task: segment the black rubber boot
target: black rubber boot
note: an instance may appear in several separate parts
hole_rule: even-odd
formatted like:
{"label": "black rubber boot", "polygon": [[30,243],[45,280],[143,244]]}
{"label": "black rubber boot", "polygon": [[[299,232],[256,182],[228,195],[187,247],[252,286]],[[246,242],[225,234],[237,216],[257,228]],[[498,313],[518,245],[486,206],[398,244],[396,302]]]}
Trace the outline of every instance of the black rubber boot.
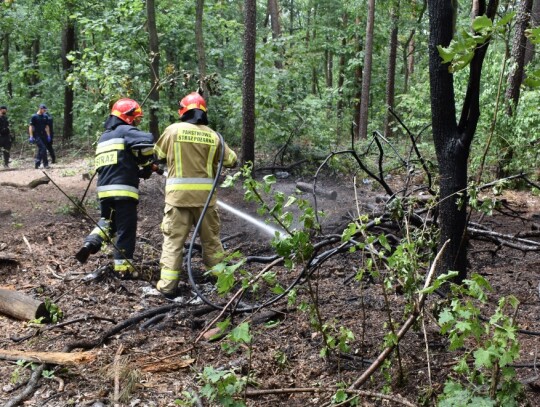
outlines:
{"label": "black rubber boot", "polygon": [[85,243],[81,248],[75,255],[76,259],[81,263],[84,264],[88,259],[90,255],[90,254],[94,254],[97,253],[98,249],[94,248],[96,247],[90,243]]}

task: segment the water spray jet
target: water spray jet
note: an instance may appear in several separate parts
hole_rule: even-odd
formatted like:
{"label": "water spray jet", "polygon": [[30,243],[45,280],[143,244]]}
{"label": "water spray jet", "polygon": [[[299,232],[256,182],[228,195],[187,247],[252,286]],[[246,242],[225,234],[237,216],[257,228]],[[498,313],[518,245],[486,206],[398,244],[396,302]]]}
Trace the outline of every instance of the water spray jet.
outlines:
{"label": "water spray jet", "polygon": [[260,220],[255,218],[250,215],[227,204],[218,199],[217,202],[218,206],[236,216],[245,220],[264,232],[274,237],[278,235],[279,239],[286,237],[286,233],[279,229],[267,224]]}

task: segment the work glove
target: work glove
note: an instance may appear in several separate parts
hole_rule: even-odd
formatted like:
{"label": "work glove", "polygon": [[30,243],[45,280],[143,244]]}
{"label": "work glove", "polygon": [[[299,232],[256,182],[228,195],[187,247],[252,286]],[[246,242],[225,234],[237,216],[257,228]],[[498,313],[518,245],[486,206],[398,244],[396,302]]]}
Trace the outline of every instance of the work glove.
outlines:
{"label": "work glove", "polygon": [[33,136],[30,136],[28,141],[29,141],[30,144],[34,144],[35,142],[35,140]]}
{"label": "work glove", "polygon": [[141,178],[146,179],[150,178],[150,177],[152,173],[152,169],[150,165],[149,165],[145,167],[144,167],[138,171],[138,177]]}
{"label": "work glove", "polygon": [[52,140],[50,135],[47,135],[47,142],[50,143],[51,143],[51,139]]}

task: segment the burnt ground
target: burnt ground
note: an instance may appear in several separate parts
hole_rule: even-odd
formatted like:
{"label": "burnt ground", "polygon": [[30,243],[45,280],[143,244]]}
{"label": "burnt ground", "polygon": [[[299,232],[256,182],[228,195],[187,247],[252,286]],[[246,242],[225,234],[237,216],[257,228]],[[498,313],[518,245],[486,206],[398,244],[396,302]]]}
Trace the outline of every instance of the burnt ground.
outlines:
{"label": "burnt ground", "polygon": [[[86,265],[79,265],[73,256],[93,224],[82,215],[74,213],[69,201],[51,182],[32,189],[23,187],[29,182],[43,176],[42,170],[34,170],[31,158],[21,159],[9,170],[0,170],[0,287],[15,290],[42,301],[49,298],[63,310],[65,325],[47,324],[39,325],[0,315],[0,351],[27,351],[58,352],[79,341],[93,342],[87,348],[95,357],[93,362],[60,366],[48,365],[49,378],[42,377],[24,403],[31,406],[91,406],[114,405],[115,394],[122,397],[119,406],[173,406],[184,390],[202,394],[202,384],[196,377],[208,366],[223,370],[233,369],[240,375],[251,374],[249,390],[273,389],[274,393],[247,397],[248,406],[322,406],[330,400],[331,392],[296,392],[279,390],[317,387],[323,389],[342,383],[350,384],[357,379],[382,348],[387,313],[380,285],[374,282],[361,283],[352,278],[361,261],[359,254],[342,253],[331,258],[313,274],[314,283],[299,286],[297,303],[290,306],[283,300],[252,315],[239,315],[232,318],[235,324],[251,319],[253,340],[250,347],[244,344],[230,353],[223,349],[224,340],[198,337],[218,315],[217,311],[207,312],[186,288],[180,301],[174,303],[158,295],[153,289],[159,275],[158,263],[162,238],[159,228],[163,204],[162,179],[156,175],[142,183],[136,263],[144,272],[143,280],[121,281],[106,273],[96,277],[95,272],[110,263],[110,256],[103,251],[92,257]],[[439,334],[433,318],[426,318],[427,346],[422,329],[416,327],[406,334],[399,349],[406,380],[399,384],[395,357],[387,378],[378,372],[361,389],[373,392],[388,392],[394,402],[364,397],[359,403],[364,406],[399,405],[395,400],[398,395],[415,404],[435,405],[432,395],[440,393],[456,354],[449,351],[447,339]],[[486,277],[494,289],[484,310],[494,309],[500,296],[515,295],[521,302],[516,318],[521,329],[540,332],[539,255],[506,248],[494,251],[495,245],[473,241],[470,253],[471,270]],[[222,210],[222,235],[228,252],[238,250],[248,256],[267,256],[273,254],[266,234]],[[318,299],[321,318],[331,325],[346,327],[354,333],[350,351],[341,358],[320,356],[322,337],[310,324],[310,315],[298,305],[309,300],[309,286]],[[349,214],[355,212],[355,194],[350,180],[327,176],[320,184],[339,193],[337,200],[319,199],[318,208],[328,212],[323,221],[325,233],[339,233]],[[528,221],[499,216],[482,219],[483,223],[508,233],[529,231],[540,206],[540,198],[524,192],[508,192],[505,197],[509,206]],[[46,173],[70,196],[80,199],[88,185],[85,175],[91,160],[65,158]],[[0,402],[12,400],[23,391],[32,371],[2,357],[0,361]],[[517,375],[524,382],[525,396],[520,405],[540,405],[539,380],[533,368],[518,368]],[[539,336],[519,335],[522,351],[518,362],[531,363],[537,359]],[[243,192],[237,188],[219,190],[219,197],[230,205],[255,214],[255,209],[243,201]],[[371,183],[362,184],[357,194],[364,208],[374,209],[381,194]],[[391,315],[401,324],[406,300],[398,293],[391,292]],[[133,317],[166,305],[172,306],[169,312],[141,318],[133,324],[119,325]],[[98,216],[93,182],[88,190],[86,208],[93,218]],[[277,188],[289,194],[300,177],[292,176],[278,181]],[[298,270],[287,272],[278,266],[275,270],[283,286],[297,277]],[[268,265],[261,263],[251,263],[245,267],[255,273]],[[193,257],[194,270],[200,269],[200,257],[196,251]],[[269,298],[263,283],[260,297]],[[429,371],[426,355],[426,345],[430,356]],[[200,405],[214,405],[203,399]]]}

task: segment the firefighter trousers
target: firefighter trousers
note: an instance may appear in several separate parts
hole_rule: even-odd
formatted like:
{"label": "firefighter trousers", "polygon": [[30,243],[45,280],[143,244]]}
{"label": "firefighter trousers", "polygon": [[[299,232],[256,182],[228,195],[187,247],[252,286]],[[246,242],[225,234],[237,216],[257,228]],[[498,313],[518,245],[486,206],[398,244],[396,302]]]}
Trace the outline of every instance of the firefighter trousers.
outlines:
{"label": "firefighter trousers", "polygon": [[[184,244],[193,226],[197,223],[202,212],[203,207],[175,207],[165,203],[163,222],[162,220],[161,228],[164,238],[160,262],[161,270],[160,280],[157,287],[160,291],[170,293],[176,290],[182,268]],[[217,208],[216,206],[210,206],[207,210],[201,224],[199,235],[202,247],[202,255],[205,266],[209,269],[220,262],[223,251],[223,247],[220,239],[220,220]]]}
{"label": "firefighter trousers", "polygon": [[130,273],[134,272],[133,261],[133,257],[135,249],[137,225],[137,207],[138,201],[133,199],[126,199],[118,200],[111,198],[101,199],[101,217],[98,224],[86,238],[85,243],[90,244],[92,248],[96,252],[100,249],[103,242],[112,241],[116,237],[114,252],[114,270],[121,273]]}

